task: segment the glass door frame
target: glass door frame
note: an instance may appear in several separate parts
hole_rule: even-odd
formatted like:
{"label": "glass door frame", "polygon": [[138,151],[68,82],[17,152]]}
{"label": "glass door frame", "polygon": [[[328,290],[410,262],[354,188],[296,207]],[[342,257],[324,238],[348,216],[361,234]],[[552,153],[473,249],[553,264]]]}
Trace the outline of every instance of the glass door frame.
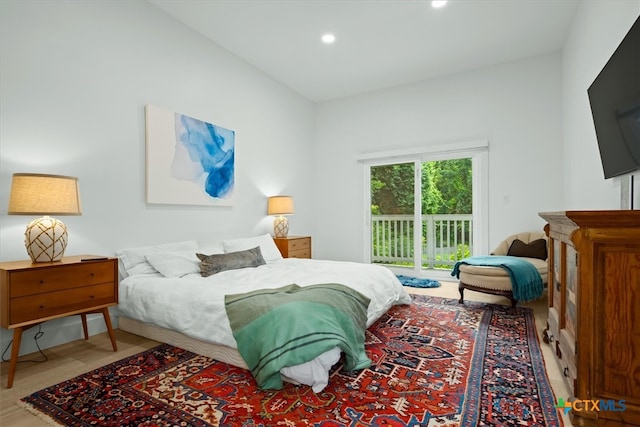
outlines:
{"label": "glass door frame", "polygon": [[[460,143],[432,146],[409,150],[402,150],[367,154],[359,156],[358,160],[363,166],[363,250],[363,262],[371,263],[372,244],[371,239],[372,228],[371,217],[371,167],[403,163],[414,163],[414,224],[421,224],[422,219],[421,204],[421,166],[423,162],[455,159],[460,158],[472,158],[472,178],[473,182],[472,195],[473,210],[472,214],[473,222],[472,228],[473,254],[488,253],[488,169],[488,141],[482,140]],[[427,270],[432,278],[446,278],[447,271],[422,269],[421,227],[414,227],[414,266],[412,270],[402,269],[409,274],[421,277]]]}

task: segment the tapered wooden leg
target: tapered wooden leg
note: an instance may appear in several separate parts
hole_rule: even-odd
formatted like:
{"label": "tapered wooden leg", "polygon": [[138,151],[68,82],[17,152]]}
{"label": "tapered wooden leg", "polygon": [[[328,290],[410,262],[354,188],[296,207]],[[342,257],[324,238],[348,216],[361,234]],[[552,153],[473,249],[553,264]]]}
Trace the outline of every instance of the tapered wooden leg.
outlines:
{"label": "tapered wooden leg", "polygon": [[16,365],[19,354],[20,347],[23,330],[24,329],[20,327],[15,329],[14,330],[11,357],[8,375],[7,388],[12,388],[14,378]]}
{"label": "tapered wooden leg", "polygon": [[87,323],[86,314],[81,314],[82,325],[84,334],[85,341],[89,339],[88,328]]}
{"label": "tapered wooden leg", "polygon": [[112,345],[114,352],[118,351],[117,350],[117,346],[113,329],[112,325],[108,308],[103,308],[102,311],[107,329],[109,334]]}

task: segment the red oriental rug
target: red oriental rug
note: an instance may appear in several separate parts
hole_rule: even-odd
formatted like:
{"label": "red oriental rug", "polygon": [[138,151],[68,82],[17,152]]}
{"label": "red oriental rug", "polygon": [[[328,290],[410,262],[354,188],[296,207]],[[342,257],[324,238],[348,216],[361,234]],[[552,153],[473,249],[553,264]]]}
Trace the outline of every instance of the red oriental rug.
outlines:
{"label": "red oriental rug", "polygon": [[338,364],[333,370],[329,384],[321,393],[315,394],[310,387],[287,384],[282,391],[265,391],[258,389],[249,371],[245,370],[165,344],[32,394],[20,402],[31,410],[66,426],[296,426],[470,426],[485,425],[562,426],[544,367],[531,309],[470,302],[460,305],[455,300],[413,295],[414,304],[394,307],[367,330],[366,350],[373,363],[370,369],[344,373]]}

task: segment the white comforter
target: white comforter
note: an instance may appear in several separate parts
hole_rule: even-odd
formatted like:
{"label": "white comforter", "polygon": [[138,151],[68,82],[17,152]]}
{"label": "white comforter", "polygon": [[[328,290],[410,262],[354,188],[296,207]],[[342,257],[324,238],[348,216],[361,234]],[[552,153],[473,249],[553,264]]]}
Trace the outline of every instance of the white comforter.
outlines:
{"label": "white comforter", "polygon": [[349,286],[371,299],[368,311],[368,327],[393,305],[410,303],[411,299],[393,273],[385,267],[359,263],[289,258],[268,263],[259,267],[225,271],[205,278],[196,273],[179,278],[166,278],[158,274],[141,274],[128,277],[120,282],[118,312],[128,317],[182,333],[186,335],[203,341],[237,348],[225,310],[224,295],[242,293],[264,288],[275,288],[290,284],[302,286],[324,283],[339,283]]}
{"label": "white comforter", "polygon": [[[325,283],[339,283],[351,287],[371,299],[368,310],[367,327],[371,325],[393,305],[410,303],[411,299],[393,273],[385,267],[360,263],[291,258],[273,261],[259,267],[225,271],[205,278],[198,274],[190,274],[181,278],[166,278],[159,274],[141,274],[130,276],[120,282],[118,308],[120,313],[130,318],[160,326],[206,342],[238,348],[225,312],[224,295],[243,293],[258,289],[279,287],[291,284],[302,286]],[[294,366],[283,368],[280,373],[290,381],[310,385],[315,393],[319,392],[327,385],[330,367],[339,359],[340,351],[337,347],[309,362]]]}

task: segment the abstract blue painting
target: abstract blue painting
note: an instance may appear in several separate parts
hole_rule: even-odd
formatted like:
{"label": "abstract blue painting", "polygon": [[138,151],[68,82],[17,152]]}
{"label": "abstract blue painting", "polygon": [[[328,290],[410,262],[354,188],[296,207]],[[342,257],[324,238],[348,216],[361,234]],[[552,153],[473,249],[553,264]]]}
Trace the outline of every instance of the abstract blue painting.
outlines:
{"label": "abstract blue painting", "polygon": [[146,108],[147,134],[147,203],[230,205],[234,190],[235,162],[235,132],[231,130],[191,117],[147,104]]}

